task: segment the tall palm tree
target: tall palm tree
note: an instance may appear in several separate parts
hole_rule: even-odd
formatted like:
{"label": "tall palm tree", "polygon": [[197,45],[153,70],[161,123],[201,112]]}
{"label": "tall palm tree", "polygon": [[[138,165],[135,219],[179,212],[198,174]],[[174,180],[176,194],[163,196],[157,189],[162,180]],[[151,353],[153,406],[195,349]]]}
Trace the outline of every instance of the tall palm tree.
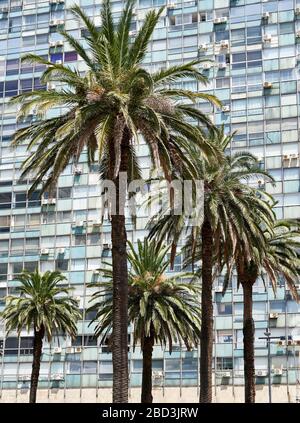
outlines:
{"label": "tall palm tree", "polygon": [[87,15],[76,5],[70,9],[76,19],[80,19],[86,28],[83,38],[88,49],[69,33],[63,30],[59,32],[83,60],[87,69],[84,74],[66,65],[52,63],[39,56],[30,53],[22,58],[27,62],[45,65],[46,69],[41,78],[44,83],[55,83],[56,88],[46,91],[36,91],[20,94],[11,101],[21,105],[18,117],[26,116],[35,108],[43,116],[49,109],[63,108],[64,112],[61,116],[47,118],[17,131],[13,141],[16,146],[28,141],[28,150],[33,152],[24,163],[22,177],[35,174],[35,180],[30,191],[41,185],[41,192],[51,190],[55,186],[60,174],[72,160],[76,165],[83,150],[87,149],[88,163],[99,160],[103,178],[113,182],[115,186],[115,200],[111,212],[111,228],[114,292],[113,311],[114,327],[113,356],[113,402],[128,402],[127,305],[128,286],[126,248],[126,232],[124,210],[126,199],[126,188],[119,188],[120,174],[126,173],[128,181],[140,178],[140,171],[137,164],[135,146],[141,134],[149,148],[153,166],[161,168],[169,181],[176,170],[184,168],[189,169],[189,163],[186,157],[187,146],[192,142],[201,145],[201,154],[211,154],[211,148],[202,135],[202,131],[186,122],[187,118],[203,126],[211,126],[210,120],[197,106],[198,99],[217,105],[221,104],[214,96],[200,92],[194,93],[184,89],[175,89],[172,84],[186,77],[193,78],[205,84],[207,80],[198,69],[199,59],[150,73],[141,66],[156,25],[160,18],[163,9],[149,11],[133,41],[130,31],[135,0],[127,0],[118,24],[114,24],[111,11],[110,0],[104,0],[101,6],[101,27],[97,28]]}
{"label": "tall palm tree", "polygon": [[[200,288],[193,282],[187,282],[180,280],[184,275],[179,274],[173,277],[166,277],[165,272],[170,262],[166,257],[170,247],[158,246],[156,242],[145,239],[142,243],[139,239],[137,252],[131,243],[129,243],[130,250],[128,256],[130,266],[129,279],[129,320],[133,327],[133,343],[134,347],[140,342],[143,356],[143,363],[141,403],[152,403],[152,355],[154,343],[158,343],[162,346],[168,345],[171,354],[173,342],[183,342],[188,349],[197,344],[200,336]],[[109,282],[99,283],[100,290],[93,295],[91,300],[95,304],[90,308],[98,311],[95,319],[98,323],[95,330],[96,337],[102,335],[102,343],[112,328],[112,296],[113,292],[112,281],[112,270],[108,268],[103,271],[103,276],[110,279]]]}
{"label": "tall palm tree", "polygon": [[151,222],[150,237],[157,237],[161,240],[166,238],[176,244],[181,236],[188,232],[189,255],[190,259],[187,263],[201,260],[202,293],[201,298],[201,334],[200,357],[200,402],[212,402],[212,363],[213,341],[213,301],[212,290],[214,278],[218,273],[219,262],[221,255],[226,262],[230,260],[232,249],[243,232],[248,244],[252,241],[253,233],[257,233],[257,239],[263,240],[263,232],[252,223],[250,217],[252,208],[256,207],[256,212],[267,225],[270,213],[268,205],[257,194],[256,190],[245,183],[251,178],[259,176],[268,177],[258,166],[256,158],[248,152],[240,152],[231,157],[225,155],[225,151],[231,140],[231,136],[226,136],[222,127],[210,133],[209,143],[224,154],[218,159],[205,160],[198,154],[196,149],[192,149],[189,157],[197,171],[197,179],[202,180],[204,187],[203,204],[197,203],[195,207],[200,209],[198,223],[192,227],[188,229],[189,221],[184,215],[178,216],[172,214],[159,217],[157,221]]}
{"label": "tall palm tree", "polygon": [[261,274],[262,279],[266,273],[275,293],[277,284],[279,278],[283,278],[286,282],[295,300],[299,302],[299,298],[295,284],[299,283],[300,267],[300,238],[299,222],[291,220],[280,220],[273,223],[272,231],[264,230],[265,239],[265,243],[258,243],[253,245],[250,250],[246,251],[243,242],[237,244],[234,254],[233,254],[237,270],[238,286],[242,285],[244,301],[243,327],[244,343],[244,367],[245,389],[245,403],[255,403],[255,378],[254,355],[254,343],[255,329],[252,311],[253,293],[253,285]]}
{"label": "tall palm tree", "polygon": [[77,301],[68,294],[71,289],[58,285],[67,279],[60,272],[54,271],[41,274],[37,270],[34,272],[23,271],[17,278],[20,283],[16,290],[19,295],[6,297],[6,305],[1,315],[5,322],[7,334],[14,330],[20,335],[21,331],[25,329],[29,332],[33,329],[34,333],[33,346],[33,358],[31,378],[29,403],[35,403],[38,385],[41,358],[44,338],[51,342],[53,336],[60,334],[68,335],[75,339],[77,331],[76,323],[81,317],[81,315]]}

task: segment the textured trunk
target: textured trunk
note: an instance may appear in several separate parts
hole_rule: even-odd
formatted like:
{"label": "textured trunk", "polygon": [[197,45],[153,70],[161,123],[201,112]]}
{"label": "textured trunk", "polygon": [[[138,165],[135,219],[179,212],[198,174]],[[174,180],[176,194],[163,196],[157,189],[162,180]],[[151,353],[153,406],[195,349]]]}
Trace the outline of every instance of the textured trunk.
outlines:
{"label": "textured trunk", "polygon": [[[111,222],[112,255],[113,275],[113,337],[112,350],[113,372],[113,403],[128,403],[128,282],[127,255],[126,251],[127,239],[124,208],[126,197],[126,187],[123,189],[119,189],[119,176],[115,181],[116,193],[116,214],[112,215]],[[124,135],[121,147],[121,159],[120,172],[127,172],[128,166],[128,159],[129,137]],[[112,158],[114,156],[112,151]]]}
{"label": "textured trunk", "polygon": [[142,382],[141,403],[153,403],[152,388],[152,356],[154,341],[153,335],[148,337],[144,338],[143,353],[143,367]]}
{"label": "textured trunk", "polygon": [[244,368],[245,390],[245,403],[255,403],[255,376],[254,353],[254,336],[255,330],[254,323],[252,315],[252,294],[253,282],[243,282],[242,285],[243,289],[244,301],[243,333],[244,353]]}
{"label": "textured trunk", "polygon": [[34,331],[33,354],[32,372],[31,375],[30,393],[29,402],[32,403],[36,403],[36,396],[37,392],[39,375],[40,371],[40,366],[42,350],[44,334],[44,327],[42,326],[39,331]]}
{"label": "textured trunk", "polygon": [[212,229],[210,223],[205,218],[202,228],[202,282],[201,305],[201,334],[200,357],[200,403],[212,403],[212,363],[213,341],[213,310],[212,287],[213,279],[212,275],[213,265],[212,255],[213,237]]}

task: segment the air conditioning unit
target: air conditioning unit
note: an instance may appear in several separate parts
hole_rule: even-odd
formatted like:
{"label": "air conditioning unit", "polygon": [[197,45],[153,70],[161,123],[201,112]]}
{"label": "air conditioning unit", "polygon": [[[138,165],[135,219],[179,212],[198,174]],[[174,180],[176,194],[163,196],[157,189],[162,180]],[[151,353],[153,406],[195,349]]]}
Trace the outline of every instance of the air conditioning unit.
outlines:
{"label": "air conditioning unit", "polygon": [[129,31],[129,36],[135,36],[137,32],[136,30],[133,30]]}
{"label": "air conditioning unit", "polygon": [[221,48],[227,49],[229,46],[229,41],[227,40],[221,40],[220,45]]}
{"label": "air conditioning unit", "polygon": [[49,44],[50,47],[55,47],[56,46],[56,42],[54,41],[50,41]]}
{"label": "air conditioning unit", "polygon": [[273,374],[276,375],[282,375],[283,373],[283,369],[281,368],[273,368]]}
{"label": "air conditioning unit", "polygon": [[62,64],[62,60],[55,60],[55,64],[60,65]]}
{"label": "air conditioning unit", "polygon": [[74,347],[75,353],[81,353],[82,351],[82,347],[78,346],[76,347]]}
{"label": "air conditioning unit", "polygon": [[76,301],[79,303],[81,301],[81,297],[79,296],[75,296],[74,299]]}
{"label": "air conditioning unit", "polygon": [[59,381],[64,379],[63,374],[54,374],[50,376],[51,381],[52,380]]}
{"label": "air conditioning unit", "polygon": [[229,112],[230,110],[230,106],[228,105],[226,105],[222,107],[222,111],[225,112]]}
{"label": "air conditioning unit", "polygon": [[60,347],[55,347],[53,350],[53,354],[60,354],[62,352],[62,348]]}
{"label": "air conditioning unit", "polygon": [[267,81],[266,81],[263,83],[263,87],[267,89],[272,88],[272,83]]}
{"label": "air conditioning unit", "polygon": [[287,342],[287,346],[293,346],[293,342],[290,338]]}
{"label": "air conditioning unit", "polygon": [[175,3],[171,3],[167,5],[167,8],[170,9],[174,9],[176,7]]}
{"label": "air conditioning unit", "polygon": [[290,156],[286,154],[284,155],[283,156],[283,160],[289,160],[290,158]]}
{"label": "air conditioning unit", "polygon": [[77,165],[74,169],[74,174],[77,175],[81,175],[83,171],[82,167],[78,166]]}
{"label": "air conditioning unit", "polygon": [[221,17],[220,19],[220,23],[226,23],[228,19],[227,17]]}
{"label": "air conditioning unit", "polygon": [[47,84],[47,88],[48,90],[52,90],[56,88],[56,84],[49,82]]}
{"label": "air conditioning unit", "polygon": [[295,153],[291,154],[290,155],[291,159],[298,159],[299,158],[299,154]]}
{"label": "air conditioning unit", "polygon": [[284,340],[279,340],[278,342],[278,346],[286,346],[286,341]]}
{"label": "air conditioning unit", "polygon": [[231,376],[231,372],[229,371],[222,371],[221,373],[221,377],[228,378],[232,377]]}
{"label": "air conditioning unit", "polygon": [[300,15],[300,7],[296,7],[295,11],[295,15]]}
{"label": "air conditioning unit", "polygon": [[213,22],[215,23],[213,24],[218,24],[222,23],[221,18],[215,18]]}
{"label": "air conditioning unit", "polygon": [[267,11],[265,12],[263,12],[262,17],[264,19],[268,19],[270,17],[270,13]]}
{"label": "air conditioning unit", "polygon": [[57,26],[59,21],[57,20],[50,20],[49,22],[49,26]]}
{"label": "air conditioning unit", "polygon": [[103,245],[103,249],[112,249],[112,244],[110,243],[104,243]]}
{"label": "air conditioning unit", "polygon": [[208,45],[204,43],[199,45],[199,49],[206,51],[208,50]]}
{"label": "air conditioning unit", "polygon": [[49,249],[47,248],[43,248],[45,249],[41,249],[41,254],[44,255],[48,255],[49,253]]}
{"label": "air conditioning unit", "polygon": [[270,319],[277,319],[278,317],[278,313],[270,313],[269,316]]}
{"label": "air conditioning unit", "polygon": [[59,40],[55,42],[55,45],[58,46],[63,46],[64,44],[63,40]]}
{"label": "air conditioning unit", "polygon": [[101,226],[102,224],[102,220],[100,219],[96,220],[95,220],[92,222],[93,226]]}
{"label": "air conditioning unit", "polygon": [[263,39],[264,42],[271,42],[272,38],[272,35],[270,34],[264,34]]}
{"label": "air conditioning unit", "polygon": [[74,347],[67,347],[65,351],[67,355],[68,354],[73,354],[75,351]]}
{"label": "air conditioning unit", "polygon": [[300,38],[300,31],[297,31],[296,34],[296,38]]}
{"label": "air conditioning unit", "polygon": [[223,287],[221,286],[216,286],[215,288],[215,292],[222,292],[223,291]]}
{"label": "air conditioning unit", "polygon": [[59,253],[57,254],[64,254],[65,252],[65,248],[59,248],[57,252]]}
{"label": "air conditioning unit", "polygon": [[210,69],[211,67],[211,63],[203,63],[202,65],[203,69]]}
{"label": "air conditioning unit", "polygon": [[30,375],[19,375],[19,380],[24,381],[30,381],[31,379]]}
{"label": "air conditioning unit", "polygon": [[76,221],[75,224],[76,227],[83,227],[84,225],[84,221]]}
{"label": "air conditioning unit", "polygon": [[227,67],[227,66],[226,62],[222,62],[218,64],[218,68],[221,69],[226,69]]}
{"label": "air conditioning unit", "polygon": [[55,205],[56,203],[56,199],[54,198],[48,199],[44,198],[41,200],[41,204],[44,205]]}
{"label": "air conditioning unit", "polygon": [[94,269],[93,272],[94,274],[99,275],[100,274],[100,270],[96,269]]}
{"label": "air conditioning unit", "polygon": [[152,379],[153,385],[161,385],[163,381],[163,372],[161,371],[152,371]]}
{"label": "air conditioning unit", "polygon": [[262,377],[266,377],[268,375],[268,371],[264,370],[256,370],[255,372],[255,376]]}

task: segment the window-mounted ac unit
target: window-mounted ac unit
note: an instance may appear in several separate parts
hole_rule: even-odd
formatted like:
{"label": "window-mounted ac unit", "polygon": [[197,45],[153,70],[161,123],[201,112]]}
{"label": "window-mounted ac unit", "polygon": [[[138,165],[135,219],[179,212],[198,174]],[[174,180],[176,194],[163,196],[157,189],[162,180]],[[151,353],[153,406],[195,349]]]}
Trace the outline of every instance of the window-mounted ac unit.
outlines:
{"label": "window-mounted ac unit", "polygon": [[45,249],[41,249],[41,254],[44,255],[48,255],[49,253],[49,249],[47,248],[43,248]]}
{"label": "window-mounted ac unit", "polygon": [[272,38],[272,35],[270,34],[264,34],[263,39],[264,42],[266,43],[271,42]]}
{"label": "window-mounted ac unit", "polygon": [[230,378],[231,376],[231,372],[229,371],[223,371],[220,373],[221,377],[226,378]]}
{"label": "window-mounted ac unit", "polygon": [[289,160],[290,159],[290,155],[285,154],[284,156],[283,154],[283,160]]}
{"label": "window-mounted ac unit", "polygon": [[74,347],[67,347],[65,351],[66,351],[66,354],[73,354],[75,351]]}
{"label": "window-mounted ac unit", "polygon": [[64,254],[65,252],[65,248],[59,248],[57,252],[59,253],[57,254]]}
{"label": "window-mounted ac unit", "polygon": [[300,7],[296,7],[295,10],[295,15],[300,15]]}
{"label": "window-mounted ac unit", "polygon": [[266,80],[263,84],[263,87],[269,89],[267,88],[272,88],[272,83],[267,81]]}
{"label": "window-mounted ac unit", "polygon": [[268,371],[264,370],[256,370],[255,372],[255,376],[262,377],[266,377],[268,375]]}
{"label": "window-mounted ac unit", "polygon": [[99,269],[95,269],[94,268],[93,273],[97,275],[100,274],[100,270]]}
{"label": "window-mounted ac unit", "polygon": [[222,107],[222,111],[225,112],[229,112],[230,110],[230,106],[228,105],[226,105]]}
{"label": "window-mounted ac unit", "polygon": [[286,346],[286,341],[284,340],[279,340],[278,342],[278,346]]}
{"label": "window-mounted ac unit", "polygon": [[84,221],[76,221],[75,224],[76,227],[83,227],[84,225]]}
{"label": "window-mounted ac unit", "polygon": [[59,21],[60,20],[50,20],[49,22],[49,26],[57,26]]}
{"label": "window-mounted ac unit", "polygon": [[96,220],[95,220],[92,222],[93,226],[101,226],[102,224],[102,220],[100,219]]}
{"label": "window-mounted ac unit", "polygon": [[57,60],[56,59],[55,64],[60,65],[62,64],[62,60]]}
{"label": "window-mounted ac unit", "polygon": [[210,69],[211,67],[211,63],[203,63],[202,66],[203,69]]}
{"label": "window-mounted ac unit", "polygon": [[31,378],[30,375],[19,375],[19,380],[24,381],[30,381]]}
{"label": "window-mounted ac unit", "polygon": [[55,47],[56,46],[56,42],[54,41],[50,41],[49,44],[50,47]]}
{"label": "window-mounted ac unit", "polygon": [[80,346],[76,346],[78,347],[74,347],[75,353],[81,353],[82,351],[82,347]]}
{"label": "window-mounted ac unit", "polygon": [[227,68],[227,64],[224,62],[222,62],[218,64],[218,68],[221,69],[226,69]]}
{"label": "window-mounted ac unit", "polygon": [[222,40],[220,43],[220,47],[224,49],[227,49],[229,46],[229,41],[227,40]]}
{"label": "window-mounted ac unit", "polygon": [[278,313],[270,313],[269,316],[270,319],[277,319],[278,317]]}
{"label": "window-mounted ac unit", "polygon": [[291,159],[298,159],[299,158],[299,154],[295,153],[291,153],[293,154],[290,154]]}
{"label": "window-mounted ac unit", "polygon": [[82,167],[78,166],[77,165],[74,169],[74,174],[77,175],[81,175],[83,171]]}
{"label": "window-mounted ac unit", "polygon": [[215,23],[213,24],[217,24],[221,23],[221,18],[217,17],[219,18],[215,18],[213,22]]}
{"label": "window-mounted ac unit", "polygon": [[220,23],[226,23],[228,19],[226,16],[225,17],[221,17],[220,19]]}
{"label": "window-mounted ac unit", "polygon": [[167,8],[170,9],[170,10],[175,8],[176,7],[175,3],[171,3],[167,5]]}
{"label": "window-mounted ac unit", "polygon": [[62,348],[60,347],[55,347],[53,350],[53,354],[60,354],[62,352]]}
{"label": "window-mounted ac unit", "polygon": [[59,381],[64,379],[63,374],[54,374],[50,376],[51,381],[52,380]]}
{"label": "window-mounted ac unit", "polygon": [[104,243],[103,245],[103,249],[112,249],[112,244],[110,243]]}
{"label": "window-mounted ac unit", "polygon": [[63,40],[59,40],[55,42],[55,46],[63,46],[64,44]]}
{"label": "window-mounted ac unit", "polygon": [[129,36],[135,36],[137,32],[136,30],[133,30],[129,31]]}
{"label": "window-mounted ac unit", "polygon": [[48,199],[44,198],[41,200],[41,204],[44,205],[55,205],[56,203],[56,199],[54,198]]}
{"label": "window-mounted ac unit", "polygon": [[204,43],[203,43],[199,45],[199,49],[206,51],[208,50],[208,45]]}
{"label": "window-mounted ac unit", "polygon": [[283,369],[281,368],[274,368],[273,370],[273,374],[276,375],[282,375],[283,373]]}
{"label": "window-mounted ac unit", "polygon": [[270,17],[270,13],[267,11],[265,12],[263,12],[262,17],[264,19],[268,19]]}
{"label": "window-mounted ac unit", "polygon": [[300,31],[297,31],[296,34],[296,38],[300,38]]}
{"label": "window-mounted ac unit", "polygon": [[223,291],[223,287],[221,286],[216,286],[215,288],[215,292],[222,292]]}

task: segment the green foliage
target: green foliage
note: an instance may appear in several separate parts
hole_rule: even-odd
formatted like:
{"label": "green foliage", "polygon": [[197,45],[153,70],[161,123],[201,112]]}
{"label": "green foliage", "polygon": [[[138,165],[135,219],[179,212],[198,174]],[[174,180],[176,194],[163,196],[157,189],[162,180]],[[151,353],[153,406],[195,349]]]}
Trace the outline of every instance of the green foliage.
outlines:
{"label": "green foliage", "polygon": [[41,275],[37,270],[33,272],[24,271],[18,276],[17,280],[20,284],[16,289],[18,296],[6,296],[6,305],[1,315],[5,322],[7,333],[15,330],[19,334],[25,328],[28,332],[33,328],[38,331],[43,326],[45,330],[45,335],[50,343],[54,335],[60,333],[67,334],[74,338],[77,332],[76,323],[81,316],[77,301],[69,295],[70,289],[62,286],[59,284],[65,281],[65,277],[59,272],[56,271],[52,272],[48,271]]}
{"label": "green foliage", "polygon": [[[139,239],[137,251],[130,242],[128,257],[130,266],[129,279],[129,297],[128,302],[129,322],[133,324],[134,347],[139,341],[143,346],[143,339],[150,335],[150,327],[154,328],[155,341],[164,346],[168,345],[171,352],[173,342],[184,342],[188,348],[198,344],[200,333],[200,290],[199,283],[183,281],[191,275],[185,274],[180,274],[168,279],[164,274],[169,264],[167,256],[170,247],[163,247],[152,241],[145,239],[142,243]],[[98,310],[94,321],[98,322],[95,333],[100,336],[103,342],[112,328],[112,273],[111,266],[107,262],[107,267],[102,270],[103,278],[109,281],[91,285],[99,287],[99,291],[93,294],[91,310]]]}

